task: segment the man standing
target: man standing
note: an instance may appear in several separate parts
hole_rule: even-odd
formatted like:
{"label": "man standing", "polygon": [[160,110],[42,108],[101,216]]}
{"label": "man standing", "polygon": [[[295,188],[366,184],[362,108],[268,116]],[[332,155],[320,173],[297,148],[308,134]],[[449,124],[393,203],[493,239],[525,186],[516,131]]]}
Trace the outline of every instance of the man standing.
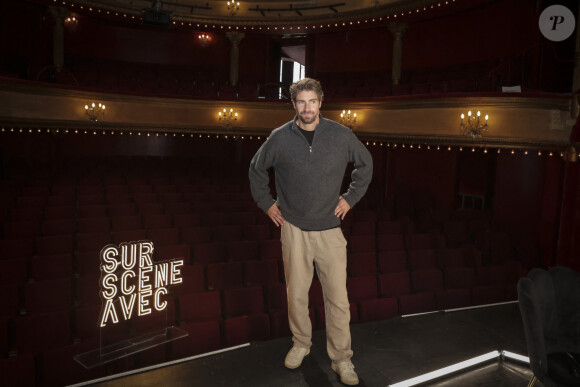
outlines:
{"label": "man standing", "polygon": [[[274,130],[252,159],[249,172],[252,195],[257,204],[281,230],[282,249],[287,292],[289,325],[293,335],[293,346],[286,357],[284,365],[292,370],[300,366],[304,357],[310,353],[312,330],[308,308],[308,293],[313,277],[314,263],[323,289],[326,321],[327,351],[332,361],[332,369],[339,374],[342,383],[355,386],[359,381],[351,361],[350,310],[346,287],[347,267],[346,241],[340,228],[340,222],[348,212],[363,196],[372,178],[372,156],[350,129],[322,117],[319,111],[322,104],[323,92],[320,84],[317,80],[306,78],[290,86],[291,98],[296,114],[293,120]],[[340,191],[346,167],[349,162],[354,163],[349,189],[341,195]],[[270,193],[268,169],[274,167],[277,197],[276,201]]]}

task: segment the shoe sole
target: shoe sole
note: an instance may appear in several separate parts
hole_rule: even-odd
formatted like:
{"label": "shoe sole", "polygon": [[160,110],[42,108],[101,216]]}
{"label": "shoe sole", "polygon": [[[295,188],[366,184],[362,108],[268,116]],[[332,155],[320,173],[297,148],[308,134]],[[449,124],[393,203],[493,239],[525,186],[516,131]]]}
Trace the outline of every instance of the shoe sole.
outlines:
{"label": "shoe sole", "polygon": [[[297,365],[294,366],[290,365],[285,361],[284,364],[285,367],[289,369],[295,369],[299,367],[302,363],[302,361]],[[303,359],[310,353],[309,349],[304,356]]]}
{"label": "shoe sole", "polygon": [[[344,381],[341,376],[340,380],[343,384],[348,385],[358,385],[359,383],[359,381],[358,378],[356,382],[352,382]],[[340,376],[337,366],[333,363],[331,365],[332,370]]]}

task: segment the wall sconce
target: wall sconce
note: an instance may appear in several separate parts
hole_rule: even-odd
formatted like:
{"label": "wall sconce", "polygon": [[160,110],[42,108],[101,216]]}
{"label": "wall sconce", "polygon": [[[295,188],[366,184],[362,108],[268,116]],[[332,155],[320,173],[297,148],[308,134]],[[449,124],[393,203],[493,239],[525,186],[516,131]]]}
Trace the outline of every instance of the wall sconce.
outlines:
{"label": "wall sconce", "polygon": [[230,1],[228,1],[227,4],[227,8],[230,13],[231,16],[236,16],[240,8],[240,2]]}
{"label": "wall sconce", "polygon": [[209,34],[200,34],[198,37],[200,43],[202,47],[205,47],[211,40],[211,38]]}
{"label": "wall sconce", "polygon": [[223,111],[218,112],[218,118],[220,122],[221,122],[223,127],[227,128],[231,128],[233,124],[233,122],[237,120],[238,116],[238,115],[237,111],[236,113],[233,108],[230,108],[229,111],[225,108],[224,107]]}
{"label": "wall sconce", "polygon": [[355,128],[356,124],[357,115],[353,111],[351,114],[351,110],[346,111],[344,109],[340,116],[340,123],[345,126],[352,130]]}
{"label": "wall sconce", "polygon": [[76,17],[72,16],[68,17],[64,20],[64,22],[66,27],[73,31],[76,29],[78,23],[78,19]]}
{"label": "wall sconce", "polygon": [[99,121],[100,120],[104,117],[105,109],[105,105],[100,103],[99,102],[97,106],[94,102],[90,105],[85,105],[85,111],[90,121],[95,122]]}
{"label": "wall sconce", "polygon": [[471,111],[468,111],[467,120],[462,112],[461,117],[461,121],[460,126],[462,134],[466,135],[473,138],[478,138],[482,136],[482,132],[486,130],[487,127],[488,115],[486,115],[484,120],[481,120],[481,112],[477,111],[476,115],[474,116]]}

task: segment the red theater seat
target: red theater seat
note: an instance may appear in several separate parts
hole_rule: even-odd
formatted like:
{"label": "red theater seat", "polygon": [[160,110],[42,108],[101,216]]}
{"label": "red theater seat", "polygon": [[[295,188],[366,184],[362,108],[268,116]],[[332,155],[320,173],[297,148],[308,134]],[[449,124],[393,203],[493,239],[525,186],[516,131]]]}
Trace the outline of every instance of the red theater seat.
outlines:
{"label": "red theater seat", "polygon": [[238,225],[224,225],[220,226],[214,226],[213,230],[212,239],[217,242],[227,242],[238,241],[242,240],[242,228]]}
{"label": "red theater seat", "polygon": [[197,244],[211,242],[212,238],[212,233],[213,231],[211,227],[201,227],[195,226],[197,227],[186,227],[181,229],[182,242],[190,244]]}
{"label": "red theater seat", "polygon": [[454,267],[464,267],[468,266],[466,262],[463,248],[447,248],[443,249],[439,249],[437,257],[439,266],[443,269]]}
{"label": "red theater seat", "polygon": [[349,245],[351,253],[362,252],[371,252],[376,251],[377,245],[377,241],[375,235],[350,235]]}
{"label": "red theater seat", "polygon": [[[191,211],[191,207],[190,203],[186,202],[179,202],[175,201],[177,202],[166,202],[165,205],[165,209],[168,214],[173,214],[171,215],[180,214],[187,214]],[[175,224],[178,227],[182,227],[176,224]]]}
{"label": "red theater seat", "polygon": [[405,238],[406,247],[410,250],[425,249],[431,249],[432,247],[431,239],[431,235],[426,233],[422,234],[412,233],[414,234],[407,234]]}
{"label": "red theater seat", "polygon": [[[175,226],[181,229],[189,228],[194,227],[201,226],[201,215],[192,213],[184,213],[175,212],[173,215],[173,222]],[[209,241],[210,239],[206,240]],[[210,236],[211,239],[211,233]]]}
{"label": "red theater seat", "polygon": [[226,347],[238,345],[249,342],[258,340],[266,340],[270,338],[270,324],[268,315],[264,313],[251,314],[253,315],[236,317],[227,319],[224,320],[224,343]]}
{"label": "red theater seat", "polygon": [[234,288],[238,288],[243,286],[243,269],[242,262],[233,262],[229,263],[216,263],[207,265],[207,290],[220,290]]}
{"label": "red theater seat", "polygon": [[192,253],[192,259],[194,263],[199,264],[207,264],[212,263],[223,262],[226,260],[227,254],[226,245],[222,243],[197,243],[191,245]]}
{"label": "red theater seat", "polygon": [[71,279],[58,279],[56,280],[49,280],[26,284],[23,288],[24,300],[24,308],[27,314],[36,314],[54,311],[68,311],[72,306],[72,284]]}
{"label": "red theater seat", "polygon": [[148,230],[147,233],[148,239],[152,241],[155,247],[160,246],[166,246],[175,245],[180,242],[180,234],[178,228],[154,228]]}
{"label": "red theater seat", "polygon": [[27,270],[28,263],[26,258],[16,258],[14,259],[8,259],[2,260],[2,270],[0,270],[0,284],[17,284],[26,282],[28,278],[28,268]]}
{"label": "red theater seat", "polygon": [[180,325],[188,324],[194,322],[218,320],[221,318],[221,306],[220,291],[211,291],[209,292],[205,292],[188,294],[184,294],[177,297],[178,303]]}
{"label": "red theater seat", "polygon": [[402,222],[398,220],[382,220],[377,223],[377,231],[378,235],[393,234],[404,234],[403,226]]}
{"label": "red theater seat", "polygon": [[106,232],[110,231],[111,227],[111,221],[109,217],[100,217],[96,218],[87,218],[79,219],[78,224],[78,233],[97,233]]}
{"label": "red theater seat", "polygon": [[12,239],[34,237],[38,236],[40,233],[40,221],[36,220],[30,220],[26,221],[16,221],[8,222],[4,223],[3,227],[4,231],[4,238],[8,239]]}
{"label": "red theater seat", "polygon": [[437,267],[435,251],[431,249],[420,249],[416,250],[408,250],[408,261],[410,269],[413,270],[431,269]]}
{"label": "red theater seat", "polygon": [[173,245],[159,246],[155,245],[154,257],[158,261],[163,261],[177,259],[183,259],[185,265],[189,265],[191,260],[190,257],[190,249],[189,245],[185,244],[175,244]]}
{"label": "red theater seat", "polygon": [[55,236],[41,236],[36,238],[36,251],[37,255],[49,255],[67,253],[73,253],[73,240],[72,235],[57,235]]}
{"label": "red theater seat", "polygon": [[[0,316],[5,317],[15,317],[18,315],[20,307],[19,302],[19,289],[18,285],[14,284],[7,284],[3,282],[0,286],[0,294],[2,294],[2,297],[0,297]],[[0,332],[2,334],[6,334],[5,326],[4,325]],[[2,337],[0,337],[0,341],[2,341]],[[2,356],[0,353],[0,359]],[[1,317],[0,321],[2,321]]]}
{"label": "red theater seat", "polygon": [[[143,215],[143,223],[146,229],[151,229],[172,228],[172,219],[171,215],[165,215],[160,213],[154,212],[150,212],[144,211],[146,212],[141,212]],[[141,210],[143,209],[141,206]]]}
{"label": "red theater seat", "polygon": [[168,290],[171,294],[175,294],[177,295],[193,293],[197,292],[201,292],[205,290],[205,282],[204,269],[202,265],[190,265],[186,263],[185,265],[180,268],[181,273],[182,283],[171,285]]}
{"label": "red theater seat", "polygon": [[[47,206],[44,210],[44,220],[61,219],[70,219],[75,218],[76,214],[76,208],[74,205],[70,205],[62,204],[64,205]],[[71,201],[74,202],[74,200]]]}
{"label": "red theater seat", "polygon": [[62,312],[54,312],[20,317],[14,320],[15,338],[15,344],[18,354],[35,353],[42,350],[55,348],[71,344],[71,334],[69,313],[65,311]]}
{"label": "red theater seat", "polygon": [[150,314],[133,318],[129,322],[130,331],[132,335],[139,335],[151,332],[160,331],[176,325],[176,315],[175,300],[173,296],[169,295],[160,297],[160,302],[167,302],[165,309],[159,311],[153,308]]}
{"label": "red theater seat", "polygon": [[412,294],[403,295],[399,296],[400,314],[405,315],[429,312],[437,309],[434,293],[430,292],[426,292],[422,293]]}
{"label": "red theater seat", "polygon": [[95,251],[79,252],[77,254],[77,270],[78,274],[82,276],[87,275],[100,274],[100,250]]}
{"label": "red theater seat", "polygon": [[[5,260],[19,258],[29,258],[33,255],[34,251],[34,239],[30,238],[21,238],[17,239],[0,239],[0,260]],[[44,243],[50,244],[50,240],[47,241],[43,240],[43,244]]]}
{"label": "red theater seat", "polygon": [[224,317],[228,317],[255,314],[264,312],[264,300],[262,288],[261,286],[252,286],[254,287],[229,289],[223,291],[223,313]]}
{"label": "red theater seat", "polygon": [[101,291],[100,282],[101,277],[100,274],[95,274],[91,275],[82,276],[78,277],[75,282],[75,296],[74,300],[77,307],[100,306],[102,302],[100,295],[100,289]]}
{"label": "red theater seat", "polygon": [[114,231],[112,234],[113,242],[116,244],[120,244],[126,242],[131,242],[145,240],[147,239],[146,234],[146,229],[133,229],[129,230]]}
{"label": "red theater seat", "polygon": [[48,219],[44,220],[41,226],[41,234],[45,236],[63,235],[68,234],[72,234],[76,232],[76,223],[75,219],[71,217],[72,218],[54,219]]}
{"label": "red theater seat", "polygon": [[395,273],[405,271],[405,273],[408,269],[407,255],[405,251],[401,250],[397,251],[382,251],[378,253],[378,261],[379,271],[382,273]]}
{"label": "red theater seat", "polygon": [[377,275],[377,257],[375,252],[365,252],[363,253],[351,253],[348,257],[348,261],[347,268],[350,276],[360,276]]}
{"label": "red theater seat", "polygon": [[78,218],[87,218],[104,217],[108,216],[107,209],[107,205],[103,204],[86,204],[88,205],[78,206]]}
{"label": "red theater seat", "polygon": [[348,297],[351,302],[359,302],[365,300],[377,298],[378,293],[376,276],[364,276],[362,277],[357,277],[347,278],[347,283]]}
{"label": "red theater seat", "polygon": [[383,274],[378,276],[379,293],[380,297],[390,297],[399,296],[411,293],[411,283],[409,274],[406,270],[402,272],[385,274]]}
{"label": "red theater seat", "polygon": [[37,281],[41,281],[50,279],[65,278],[71,278],[73,273],[73,256],[71,252],[66,254],[59,254],[47,256],[35,256],[31,258],[29,267],[30,271],[30,279]]}
{"label": "red theater seat", "polygon": [[117,217],[128,216],[133,216],[137,215],[138,211],[137,207],[133,202],[127,201],[129,202],[109,202],[108,207],[108,213],[113,219]]}
{"label": "red theater seat", "polygon": [[[271,334],[272,338],[284,337],[291,336],[292,334],[289,327],[288,313],[287,310],[279,310],[274,312],[270,316],[270,322]],[[317,329],[317,322],[315,310],[314,308],[309,308],[309,315],[313,329]]]}
{"label": "red theater seat", "polygon": [[237,242],[230,242],[226,244],[227,256],[228,261],[244,261],[255,260],[260,257],[260,243],[257,241],[241,241]]}
{"label": "red theater seat", "polygon": [[438,269],[432,268],[428,268],[415,271],[411,272],[411,280],[413,292],[434,291],[443,290],[443,276],[442,272]]}
{"label": "red theater seat", "polygon": [[308,296],[309,294],[309,306],[322,306],[324,305],[324,301],[323,292],[321,284],[319,280],[313,280],[309,289]]}
{"label": "red theater seat", "polygon": [[357,221],[351,222],[350,227],[350,235],[376,235],[376,221],[367,220],[365,221]]}
{"label": "red theater seat", "polygon": [[216,320],[210,321],[197,322],[178,326],[182,330],[188,333],[186,337],[170,342],[170,358],[175,360],[214,351],[220,348],[221,342],[220,322]]}
{"label": "red theater seat", "polygon": [[243,239],[247,240],[258,241],[268,240],[272,237],[271,230],[269,225],[261,224],[253,224],[251,225],[244,225],[242,229]]}
{"label": "red theater seat", "polygon": [[366,322],[384,320],[398,316],[398,304],[396,298],[392,297],[393,298],[383,298],[361,301],[359,304],[359,322]]}
{"label": "red theater seat", "polygon": [[14,357],[6,358],[0,358],[0,375],[2,375],[2,384],[6,386],[32,386],[36,385],[36,380],[35,359],[33,355],[27,354]]}
{"label": "red theater seat", "polygon": [[377,240],[377,246],[379,251],[402,251],[406,250],[405,247],[403,236],[402,234],[386,234],[382,235],[378,235]]}
{"label": "red theater seat", "polygon": [[281,243],[279,239],[275,240],[260,240],[260,255],[261,259],[282,259],[282,248]]}
{"label": "red theater seat", "polygon": [[287,311],[287,294],[286,285],[281,283],[273,284],[264,286],[265,307],[268,312],[273,312],[281,310]]}
{"label": "red theater seat", "polygon": [[[242,231],[245,232],[246,230],[246,226],[253,225],[255,224],[255,216],[253,212],[249,211],[246,211],[242,212],[234,212],[230,213],[230,224],[235,225],[243,225],[244,227]],[[269,230],[268,228],[268,232],[269,234]]]}
{"label": "red theater seat", "polygon": [[135,230],[143,228],[140,215],[118,215],[112,217],[112,230],[114,231],[131,230]]}
{"label": "red theater seat", "polygon": [[448,268],[444,270],[444,281],[446,289],[469,289],[476,285],[476,280],[475,273],[474,269],[470,268],[462,267],[455,268]]}
{"label": "red theater seat", "polygon": [[279,273],[278,262],[274,260],[250,260],[243,263],[244,269],[244,277],[246,286],[275,284],[279,282]]}
{"label": "red theater seat", "polygon": [[105,246],[111,243],[111,236],[110,232],[101,232],[97,233],[85,233],[87,234],[77,233],[76,236],[76,244],[78,252],[99,251]]}

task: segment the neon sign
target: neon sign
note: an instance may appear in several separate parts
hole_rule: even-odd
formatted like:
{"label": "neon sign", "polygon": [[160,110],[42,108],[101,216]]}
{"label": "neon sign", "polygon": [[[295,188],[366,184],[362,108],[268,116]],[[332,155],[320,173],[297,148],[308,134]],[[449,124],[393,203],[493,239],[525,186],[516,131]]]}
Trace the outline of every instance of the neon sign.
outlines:
{"label": "neon sign", "polygon": [[117,324],[121,317],[125,320],[129,320],[133,315],[142,316],[151,314],[153,310],[161,311],[167,308],[167,301],[162,301],[162,296],[168,294],[168,286],[182,283],[181,268],[184,264],[183,259],[166,261],[153,264],[152,260],[154,248],[152,241],[139,241],[105,246],[100,253],[101,266],[100,293],[103,303],[99,319],[100,327],[104,327],[109,323]]}

